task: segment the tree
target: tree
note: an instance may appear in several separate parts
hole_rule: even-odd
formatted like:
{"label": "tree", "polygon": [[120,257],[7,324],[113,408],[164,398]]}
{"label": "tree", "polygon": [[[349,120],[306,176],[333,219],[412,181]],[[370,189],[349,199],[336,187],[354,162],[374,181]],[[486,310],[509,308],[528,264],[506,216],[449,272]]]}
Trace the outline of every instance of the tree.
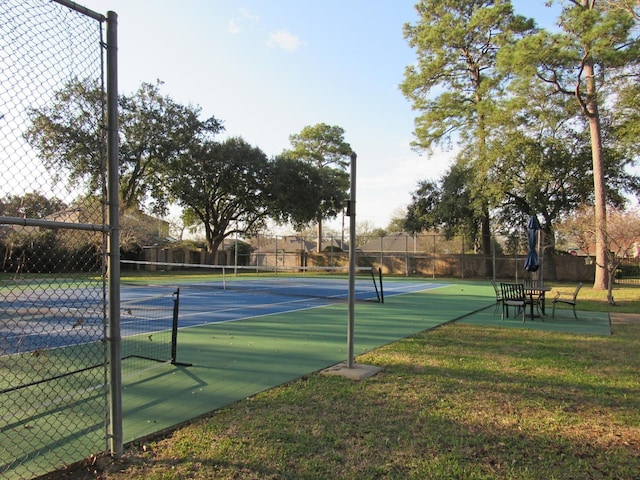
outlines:
{"label": "tree", "polygon": [[436,228],[441,224],[441,220],[437,211],[442,195],[442,190],[440,184],[434,181],[423,180],[418,182],[417,189],[413,192],[411,201],[407,208],[406,216],[403,222],[403,229],[411,233],[417,233]]}
{"label": "tree", "polygon": [[637,161],[640,155],[640,83],[627,85],[618,92],[619,101],[618,108],[610,112],[614,117],[612,124],[612,134],[619,147],[625,151],[625,154],[628,159]]}
{"label": "tree", "polygon": [[399,207],[394,211],[390,220],[388,224],[384,230],[388,233],[400,233],[405,231],[404,224],[406,213],[403,208]]}
{"label": "tree", "polygon": [[[223,130],[222,123],[214,117],[203,120],[198,119],[202,110],[198,107],[185,106],[160,93],[161,81],[155,84],[143,83],[137,92],[130,96],[123,95],[119,97],[120,157],[120,194],[122,207],[127,210],[142,208],[150,197],[156,201],[155,210],[163,213],[167,200],[164,184],[166,180],[166,165],[187,149],[192,142],[204,141]],[[61,180],[66,171],[69,183],[76,185],[85,183],[87,194],[99,192],[104,186],[104,164],[105,140],[103,122],[104,99],[100,86],[74,79],[55,95],[53,105],[30,111],[31,124],[26,133],[27,140],[40,154],[47,169],[54,173],[56,181]]]}
{"label": "tree", "polygon": [[183,219],[193,221],[197,218],[204,226],[207,250],[215,260],[215,255],[225,238],[237,232],[243,234],[250,233],[263,226],[268,214],[267,181],[269,174],[269,163],[265,154],[258,148],[250,145],[242,139],[237,137],[228,139],[221,143],[207,142],[192,145],[190,151],[182,154],[168,165],[167,172],[171,181],[167,186],[172,198],[189,212]]}
{"label": "tree", "polygon": [[532,28],[532,22],[514,14],[510,1],[474,0],[422,0],[415,6],[421,18],[416,25],[405,25],[405,35],[410,46],[415,48],[418,57],[416,65],[407,67],[401,88],[404,95],[412,102],[414,110],[421,112],[416,121],[414,146],[420,150],[430,151],[434,145],[450,146],[455,141],[464,151],[456,161],[465,164],[460,167],[470,170],[476,181],[469,184],[470,210],[481,225],[482,250],[488,255],[491,249],[489,208],[486,191],[487,151],[487,139],[491,125],[495,122],[496,100],[500,97],[506,75],[496,68],[498,50]]}
{"label": "tree", "polygon": [[640,62],[640,43],[637,38],[633,38],[633,30],[637,25],[637,7],[624,0],[567,0],[559,21],[561,32],[553,33],[543,30],[522,39],[511,48],[505,48],[501,53],[500,63],[508,69],[518,72],[523,83],[528,83],[534,76],[547,84],[549,93],[572,96],[589,126],[593,174],[596,233],[596,257],[598,266],[594,282],[594,288],[605,289],[607,285],[606,266],[607,255],[604,234],[606,230],[606,185],[601,118],[601,109],[616,108],[616,93],[622,88],[637,81],[638,74],[637,67]]}
{"label": "tree", "polygon": [[412,195],[412,200],[408,208],[404,224],[405,230],[415,233],[425,230],[443,230],[448,239],[458,234],[474,239],[478,228],[478,217],[473,214],[469,181],[473,179],[469,169],[461,163],[456,163],[450,167],[449,171],[437,182],[431,181],[423,181],[419,183],[418,188]]}
{"label": "tree", "polygon": [[615,274],[625,257],[635,254],[635,250],[640,234],[640,212],[634,210],[630,211],[614,208],[607,209],[607,230],[603,232],[597,232],[593,220],[593,207],[582,207],[577,214],[567,219],[562,226],[564,234],[574,239],[578,247],[589,254],[596,242],[598,237],[604,237],[607,255],[606,265],[599,265],[596,258],[596,267],[602,268],[606,266],[607,277],[607,299],[609,305],[615,305],[613,294],[613,288],[615,281]]}
{"label": "tree", "polygon": [[66,204],[61,200],[57,198],[49,198],[38,192],[30,192],[23,195],[8,195],[4,198],[0,199],[0,215],[24,218],[40,219],[65,208]]}
{"label": "tree", "polygon": [[54,181],[64,180],[64,173],[68,173],[68,182],[74,186],[84,182],[88,194],[97,193],[105,185],[104,172],[104,163],[106,148],[106,131],[102,127],[106,99],[98,85],[73,79],[63,88],[55,93],[53,104],[37,109],[33,109],[29,114],[31,124],[25,133],[25,138],[34,149],[38,151],[48,171],[52,174]]}
{"label": "tree", "polygon": [[296,230],[302,230],[311,223],[323,217],[334,217],[342,210],[347,198],[346,193],[349,186],[349,175],[343,170],[323,167],[319,167],[311,163],[296,159],[286,155],[282,155],[275,158],[271,163],[268,186],[270,210],[270,216],[280,223],[291,222]]}
{"label": "tree", "polygon": [[168,199],[166,193],[167,173],[165,167],[184,152],[188,152],[191,144],[205,142],[224,130],[221,121],[212,116],[204,120],[200,120],[201,108],[197,106],[187,106],[179,104],[169,97],[160,94],[161,81],[155,84],[143,83],[133,96],[121,96],[119,103],[121,111],[120,126],[121,135],[120,158],[121,199],[124,209],[141,205],[149,196],[156,201],[154,211],[165,213]]}
{"label": "tree", "polygon": [[[289,137],[293,149],[284,152],[285,156],[315,165],[321,172],[325,169],[344,170],[349,164],[349,159],[352,152],[351,146],[344,139],[344,130],[340,127],[320,123],[313,126],[305,126],[300,133]],[[334,218],[337,213],[335,204],[328,202],[318,211],[316,219],[318,236],[317,241],[317,251],[321,251],[322,237],[322,222],[327,219]],[[342,177],[335,173],[327,172],[322,176],[328,181],[331,188],[338,186]],[[343,191],[343,199],[347,198],[348,184]]]}
{"label": "tree", "polygon": [[294,134],[289,137],[292,149],[286,152],[294,158],[302,160],[315,165],[320,168],[327,167],[346,169],[349,165],[349,158],[352,152],[350,145],[344,139],[345,130],[338,126],[331,126],[324,123],[320,123],[313,126],[307,126],[303,128],[299,134]]}
{"label": "tree", "polygon": [[[539,215],[545,240],[545,246],[552,254],[555,248],[554,225],[561,219],[570,214],[581,204],[594,204],[593,176],[589,136],[585,123],[570,98],[549,95],[539,87],[539,82],[532,81],[528,84],[526,96],[523,92],[512,100],[509,110],[512,121],[493,129],[489,150],[494,158],[489,177],[489,181],[496,206],[496,217],[504,233],[513,232],[514,225],[521,231],[530,216],[534,214]],[[605,175],[607,179],[606,192],[610,204],[620,206],[625,204],[625,193],[637,194],[640,190],[639,178],[629,173],[626,168],[632,162],[612,135],[610,128],[605,128],[603,138],[604,163]],[[552,255],[545,273],[548,278],[553,279],[555,274],[554,264]]]}
{"label": "tree", "polygon": [[[29,265],[35,263],[42,267],[42,263],[35,258],[63,258],[58,255],[59,251],[53,249],[52,245],[55,239],[55,231],[40,229],[27,230],[20,228],[8,228],[0,241],[0,252],[2,252],[2,271],[30,271]],[[37,192],[30,192],[23,195],[8,195],[0,200],[0,216],[36,219],[42,219],[65,208],[65,203],[57,198],[49,198]]]}

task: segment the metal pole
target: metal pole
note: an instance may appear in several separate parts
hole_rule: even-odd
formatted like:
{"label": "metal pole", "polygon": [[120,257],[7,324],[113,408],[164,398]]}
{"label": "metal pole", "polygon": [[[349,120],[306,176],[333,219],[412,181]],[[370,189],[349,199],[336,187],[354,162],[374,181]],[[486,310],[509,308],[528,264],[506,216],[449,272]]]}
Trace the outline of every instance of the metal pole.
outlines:
{"label": "metal pole", "polygon": [[175,365],[177,362],[177,339],[179,316],[179,299],[180,291],[178,287],[173,295],[172,329],[171,352],[171,364]]}
{"label": "metal pole", "polygon": [[107,197],[110,230],[108,260],[109,306],[110,380],[110,446],[112,454],[118,459],[122,456],[123,448],[121,358],[120,303],[120,251],[119,238],[120,234],[119,215],[119,172],[118,117],[117,16],[115,12],[109,11],[107,15],[107,146],[108,168],[108,184]]}
{"label": "metal pole", "polygon": [[235,242],[234,253],[234,276],[237,276],[238,266],[238,223],[236,222]]}
{"label": "metal pole", "polygon": [[492,242],[492,277],[493,281],[496,281],[496,241],[495,234],[492,234],[492,238],[491,236]]}
{"label": "metal pole", "polygon": [[349,207],[348,211],[350,220],[349,243],[349,277],[348,308],[348,353],[347,368],[353,368],[354,364],[354,344],[355,290],[356,249],[356,162],[357,156],[355,152],[351,153],[350,175],[350,194]]}
{"label": "metal pole", "polygon": [[409,260],[408,241],[409,237],[405,235],[405,277],[408,277],[409,271]]}
{"label": "metal pole", "polygon": [[461,279],[464,280],[465,259],[465,251],[464,234],[461,239]]}
{"label": "metal pole", "polygon": [[436,277],[436,235],[434,232],[433,239],[433,265],[432,278],[435,279]]}
{"label": "metal pole", "polygon": [[518,283],[518,266],[519,260],[518,261],[519,242],[519,238],[516,238],[516,242],[515,261],[515,282]]}

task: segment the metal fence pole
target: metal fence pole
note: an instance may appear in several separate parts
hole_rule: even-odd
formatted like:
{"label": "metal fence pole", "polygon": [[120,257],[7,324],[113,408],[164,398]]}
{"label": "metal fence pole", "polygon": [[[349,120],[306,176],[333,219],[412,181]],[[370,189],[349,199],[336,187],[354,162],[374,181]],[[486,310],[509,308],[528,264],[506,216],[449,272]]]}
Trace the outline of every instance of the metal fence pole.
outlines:
{"label": "metal fence pole", "polygon": [[435,279],[436,277],[436,236],[434,233],[433,238],[433,262],[432,278]]}
{"label": "metal fence pole", "polygon": [[107,15],[107,125],[108,187],[109,222],[110,228],[108,277],[109,285],[109,331],[110,353],[110,394],[111,400],[110,423],[110,446],[112,454],[119,459],[123,452],[121,359],[120,302],[120,253],[119,238],[120,234],[119,215],[119,204],[118,117],[117,16],[115,12],[109,11]]}
{"label": "metal fence pole", "polygon": [[492,235],[491,240],[492,238],[492,277],[493,281],[496,281],[496,240],[495,236]]}
{"label": "metal fence pole", "polygon": [[461,239],[461,279],[464,280],[464,273],[465,261],[464,263],[465,257],[465,249],[464,236],[462,236]]}
{"label": "metal fence pole", "polygon": [[356,257],[356,162],[357,156],[354,151],[351,156],[350,174],[351,178],[349,208],[350,222],[350,229],[349,234],[350,238],[349,247],[349,284],[348,307],[348,351],[347,368],[353,368],[354,364],[354,329],[355,319],[355,279]]}

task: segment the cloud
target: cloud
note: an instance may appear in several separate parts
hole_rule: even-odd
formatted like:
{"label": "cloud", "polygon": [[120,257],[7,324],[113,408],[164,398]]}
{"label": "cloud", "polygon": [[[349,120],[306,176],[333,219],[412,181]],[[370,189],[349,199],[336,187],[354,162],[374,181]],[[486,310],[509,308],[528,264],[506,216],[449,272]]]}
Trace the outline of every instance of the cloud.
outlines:
{"label": "cloud", "polygon": [[281,48],[287,51],[293,52],[299,49],[305,45],[305,42],[301,41],[298,37],[285,30],[279,30],[269,35],[269,40],[267,41],[267,45],[272,48]]}
{"label": "cloud", "polygon": [[258,15],[251,13],[247,8],[240,8],[240,16],[229,20],[227,26],[228,32],[234,35],[240,34],[243,30],[243,24],[250,23],[254,24],[260,22],[260,18]]}
{"label": "cloud", "polygon": [[242,28],[238,23],[236,20],[232,19],[228,21],[228,26],[227,28],[228,32],[234,35],[238,34],[242,32]]}
{"label": "cloud", "polygon": [[260,16],[256,14],[251,13],[248,9],[244,8],[241,8],[240,11],[241,14],[243,19],[254,22],[258,22],[260,20]]}

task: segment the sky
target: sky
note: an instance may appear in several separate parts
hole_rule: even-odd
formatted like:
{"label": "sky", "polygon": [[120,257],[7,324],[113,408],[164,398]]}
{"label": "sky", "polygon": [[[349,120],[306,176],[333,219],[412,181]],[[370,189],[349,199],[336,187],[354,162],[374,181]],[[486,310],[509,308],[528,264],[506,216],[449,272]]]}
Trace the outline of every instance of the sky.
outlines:
{"label": "sky", "polygon": [[[144,82],[163,81],[160,92],[180,103],[201,106],[203,119],[213,116],[224,122],[226,132],[218,139],[239,136],[272,157],[291,147],[289,136],[298,133],[306,126],[324,123],[344,128],[346,140],[357,154],[356,191],[356,221],[375,227],[385,228],[392,218],[403,214],[419,181],[438,178],[446,172],[452,158],[452,152],[435,151],[431,156],[413,151],[411,145],[416,114],[400,91],[405,69],[416,58],[403,36],[403,24],[417,21],[413,0],[171,0],[75,0],[80,4],[102,14],[112,10],[118,14],[118,72],[120,93],[131,94]],[[544,7],[545,0],[517,0],[513,2],[517,13],[536,18],[540,26],[552,26],[556,14]],[[338,231],[341,219],[327,223]]]}

